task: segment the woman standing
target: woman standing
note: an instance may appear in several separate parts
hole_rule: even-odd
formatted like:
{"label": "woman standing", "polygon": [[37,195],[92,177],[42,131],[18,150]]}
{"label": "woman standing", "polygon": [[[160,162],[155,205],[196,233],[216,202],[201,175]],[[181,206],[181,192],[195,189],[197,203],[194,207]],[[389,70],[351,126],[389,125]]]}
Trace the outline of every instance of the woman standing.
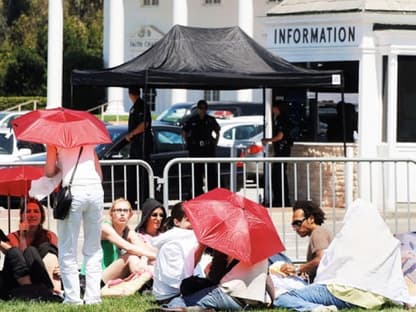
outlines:
{"label": "woman standing", "polygon": [[[101,264],[102,259],[101,236],[102,210],[104,205],[101,168],[96,154],[94,145],[85,145],[80,147],[64,148],[47,145],[47,158],[45,168],[45,175],[49,177],[55,176],[58,172],[62,171],[62,185],[67,186],[75,169],[71,189],[73,198],[69,214],[64,220],[57,220],[57,229],[59,240],[58,244],[59,252],[59,261],[65,294],[64,303],[71,304],[96,304],[101,303],[100,288],[102,271]],[[83,301],[80,294],[79,267],[77,259],[77,245],[81,222],[83,220],[84,243],[82,251],[86,270],[86,287]]]}

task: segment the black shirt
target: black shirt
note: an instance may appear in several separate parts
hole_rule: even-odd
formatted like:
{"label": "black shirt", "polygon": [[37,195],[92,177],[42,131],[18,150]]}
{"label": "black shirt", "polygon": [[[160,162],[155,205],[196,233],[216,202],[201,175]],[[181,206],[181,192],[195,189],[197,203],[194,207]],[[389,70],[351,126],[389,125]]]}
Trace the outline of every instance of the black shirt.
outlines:
{"label": "black shirt", "polygon": [[285,118],[280,115],[276,117],[274,115],[273,120],[273,124],[272,131],[273,137],[277,135],[279,132],[283,132],[283,139],[279,141],[273,142],[273,144],[274,152],[275,156],[290,156],[290,146],[289,121]]}
{"label": "black shirt", "polygon": [[[130,158],[136,158],[147,159],[153,151],[153,135],[151,129],[151,116],[149,107],[146,107],[146,113],[145,110],[145,105],[144,101],[140,98],[138,98],[131,108],[129,112],[128,129],[129,132],[133,131],[139,124],[146,121],[148,124],[143,133],[134,136],[131,141],[130,150]],[[143,157],[143,139],[145,135],[144,153],[145,157]]]}
{"label": "black shirt", "polygon": [[212,136],[213,132],[220,132],[220,127],[215,118],[206,114],[202,120],[198,114],[196,114],[188,119],[184,125],[183,130],[188,133],[188,137],[187,141],[188,145],[201,145],[200,142],[204,142],[205,145],[213,144],[216,139]]}

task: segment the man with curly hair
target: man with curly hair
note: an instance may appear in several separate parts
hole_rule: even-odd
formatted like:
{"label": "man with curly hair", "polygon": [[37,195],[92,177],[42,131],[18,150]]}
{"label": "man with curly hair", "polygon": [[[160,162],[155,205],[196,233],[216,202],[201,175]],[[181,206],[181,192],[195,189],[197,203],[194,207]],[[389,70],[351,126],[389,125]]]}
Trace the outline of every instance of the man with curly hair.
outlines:
{"label": "man with curly hair", "polygon": [[332,235],[328,230],[321,226],[324,222],[325,218],[325,212],[315,203],[313,201],[299,200],[293,205],[292,226],[293,228],[299,236],[303,237],[310,236],[306,259],[307,262],[299,266],[297,266],[288,263],[283,265],[280,270],[287,275],[297,275],[308,274],[310,282],[312,282],[316,274],[317,269],[325,250],[329,245],[332,239]]}

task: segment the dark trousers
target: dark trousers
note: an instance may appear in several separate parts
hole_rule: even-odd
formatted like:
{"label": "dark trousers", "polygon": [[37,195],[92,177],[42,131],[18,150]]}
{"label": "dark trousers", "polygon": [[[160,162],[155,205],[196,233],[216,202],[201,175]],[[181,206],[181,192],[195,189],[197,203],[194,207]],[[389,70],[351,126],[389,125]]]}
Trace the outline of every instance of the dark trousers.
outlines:
{"label": "dark trousers", "polygon": [[[289,194],[289,189],[287,175],[287,164],[283,164],[283,185],[282,184],[282,163],[273,163],[272,166],[272,205],[280,208],[283,204],[283,200],[284,198],[284,203],[286,207],[290,205]],[[283,186],[283,190],[282,187]]]}
{"label": "dark trousers", "polygon": [[30,246],[23,251],[14,247],[8,250],[5,256],[3,269],[0,273],[0,296],[3,298],[7,297],[9,291],[16,287],[20,286],[17,281],[20,278],[29,275],[33,284],[42,284],[51,289],[53,288],[53,286],[38,250],[34,246]]}
{"label": "dark trousers", "polygon": [[[127,166],[127,199],[130,203],[133,209],[139,208],[141,204],[149,197],[149,185],[148,181],[149,177],[146,169],[139,165],[138,174],[138,178],[137,175],[136,166]],[[137,148],[130,148],[130,159],[142,159],[150,163],[150,155],[146,157],[143,157],[141,151],[137,152]],[[139,181],[139,183],[136,182]]]}
{"label": "dark trousers", "polygon": [[[149,186],[148,179],[149,179],[147,171],[143,168],[139,167],[138,172],[138,179],[137,177],[136,166],[127,166],[127,199],[130,203],[133,209],[138,209],[143,202],[149,197]],[[139,183],[136,182],[139,181]]]}
{"label": "dark trousers", "polygon": [[[214,163],[199,163],[194,165],[194,187],[195,197],[204,193],[203,188],[203,181],[204,177],[206,178],[207,184],[207,189],[210,190],[215,188],[218,186],[218,182],[217,165]],[[215,150],[216,148],[214,144],[201,147],[196,145],[190,146],[189,151],[189,157],[215,157],[216,155]],[[207,165],[207,175],[205,176],[205,165]]]}
{"label": "dark trousers", "polygon": [[[290,206],[289,193],[289,188],[287,176],[287,165],[285,162],[282,167],[282,163],[277,162],[272,164],[272,168],[271,177],[272,188],[271,201],[273,206],[282,207],[284,202],[285,207]],[[273,146],[275,157],[290,157],[291,151],[290,145],[285,142],[274,142]],[[282,181],[282,175],[283,177],[283,184]],[[265,200],[270,203],[270,198],[269,201]]]}

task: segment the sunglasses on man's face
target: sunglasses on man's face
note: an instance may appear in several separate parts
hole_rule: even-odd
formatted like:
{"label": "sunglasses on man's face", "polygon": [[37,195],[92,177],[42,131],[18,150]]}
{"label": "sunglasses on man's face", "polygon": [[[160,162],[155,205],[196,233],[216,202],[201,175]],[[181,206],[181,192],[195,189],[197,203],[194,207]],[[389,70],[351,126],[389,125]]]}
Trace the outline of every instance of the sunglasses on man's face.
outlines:
{"label": "sunglasses on man's face", "polygon": [[307,218],[303,218],[302,220],[295,220],[291,223],[292,227],[297,228],[299,228]]}
{"label": "sunglasses on man's face", "polygon": [[198,107],[198,109],[203,110],[207,110],[207,107],[203,106],[199,106],[201,107]]}

